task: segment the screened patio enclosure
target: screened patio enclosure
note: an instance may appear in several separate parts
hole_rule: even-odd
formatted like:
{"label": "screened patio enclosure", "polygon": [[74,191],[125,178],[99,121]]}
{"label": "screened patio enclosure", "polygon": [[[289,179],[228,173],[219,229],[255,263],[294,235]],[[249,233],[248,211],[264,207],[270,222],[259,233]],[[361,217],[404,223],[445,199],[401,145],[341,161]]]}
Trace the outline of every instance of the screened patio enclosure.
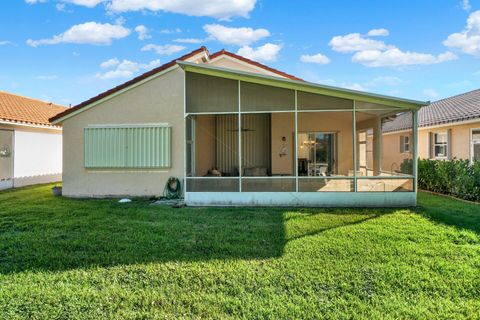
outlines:
{"label": "screened patio enclosure", "polygon": [[375,95],[313,84],[187,63],[180,63],[185,71],[185,162],[186,198],[187,204],[200,205],[288,205],[321,206],[391,206],[416,205],[416,116],[418,108],[425,103]]}

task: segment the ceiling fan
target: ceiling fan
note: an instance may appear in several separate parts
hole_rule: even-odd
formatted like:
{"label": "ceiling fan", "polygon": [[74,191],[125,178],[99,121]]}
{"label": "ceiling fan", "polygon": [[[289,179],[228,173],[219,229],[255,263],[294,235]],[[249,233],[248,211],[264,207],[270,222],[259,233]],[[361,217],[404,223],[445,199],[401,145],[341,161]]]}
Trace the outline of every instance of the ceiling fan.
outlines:
{"label": "ceiling fan", "polygon": [[[251,132],[256,131],[255,129],[245,128],[242,127],[241,130],[243,132]],[[231,129],[227,131],[236,132],[239,130],[235,129]]]}

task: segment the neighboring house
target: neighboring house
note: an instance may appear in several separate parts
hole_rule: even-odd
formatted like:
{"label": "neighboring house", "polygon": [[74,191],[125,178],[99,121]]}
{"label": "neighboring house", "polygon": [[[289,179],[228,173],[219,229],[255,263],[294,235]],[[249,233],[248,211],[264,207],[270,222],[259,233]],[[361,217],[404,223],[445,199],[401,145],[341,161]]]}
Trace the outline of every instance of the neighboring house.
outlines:
{"label": "neighboring house", "polygon": [[[212,55],[203,47],[88,100],[52,118],[53,124],[63,124],[63,195],[70,197],[141,196],[161,195],[169,177],[178,177],[182,183],[186,204],[191,205],[280,205],[321,206],[406,206],[416,204],[416,111],[426,103],[310,83],[285,73],[223,50]],[[391,150],[381,143],[390,123],[404,117],[409,120],[405,129],[410,137],[409,165],[393,164],[389,157],[401,150]]]}
{"label": "neighboring house", "polygon": [[49,123],[49,118],[67,109],[65,107],[5,92],[0,91],[0,189],[23,186],[32,184],[52,182],[61,180],[62,166],[62,132],[60,126]]}
{"label": "neighboring house", "polygon": [[422,108],[419,113],[419,145],[418,154],[420,158],[439,159],[450,159],[454,158],[461,159],[480,160],[480,88],[473,91],[464,93],[459,95],[440,100]]}

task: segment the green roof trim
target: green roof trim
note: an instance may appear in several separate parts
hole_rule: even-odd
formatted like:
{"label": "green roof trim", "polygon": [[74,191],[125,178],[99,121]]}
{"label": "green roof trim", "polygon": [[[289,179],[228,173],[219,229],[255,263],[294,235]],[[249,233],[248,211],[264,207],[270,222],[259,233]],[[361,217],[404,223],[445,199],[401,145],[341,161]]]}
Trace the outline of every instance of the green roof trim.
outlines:
{"label": "green roof trim", "polygon": [[417,110],[431,103],[428,101],[421,101],[406,99],[383,95],[329,86],[308,82],[263,75],[223,68],[210,66],[203,64],[199,64],[182,61],[177,61],[178,65],[187,72],[197,73],[225,78],[260,84],[319,94],[348,99],[384,105],[396,108],[404,108]]}

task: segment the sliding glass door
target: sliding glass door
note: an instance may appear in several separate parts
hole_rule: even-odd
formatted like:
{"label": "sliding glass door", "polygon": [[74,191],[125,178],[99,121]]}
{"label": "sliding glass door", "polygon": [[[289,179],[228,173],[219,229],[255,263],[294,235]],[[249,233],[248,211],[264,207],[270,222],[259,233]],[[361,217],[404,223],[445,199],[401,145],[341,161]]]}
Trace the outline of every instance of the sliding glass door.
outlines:
{"label": "sliding glass door", "polygon": [[336,133],[331,133],[317,132],[315,133],[299,133],[298,136],[299,153],[298,151],[299,175],[304,176],[329,176],[337,174],[336,163],[337,163],[336,158]]}

